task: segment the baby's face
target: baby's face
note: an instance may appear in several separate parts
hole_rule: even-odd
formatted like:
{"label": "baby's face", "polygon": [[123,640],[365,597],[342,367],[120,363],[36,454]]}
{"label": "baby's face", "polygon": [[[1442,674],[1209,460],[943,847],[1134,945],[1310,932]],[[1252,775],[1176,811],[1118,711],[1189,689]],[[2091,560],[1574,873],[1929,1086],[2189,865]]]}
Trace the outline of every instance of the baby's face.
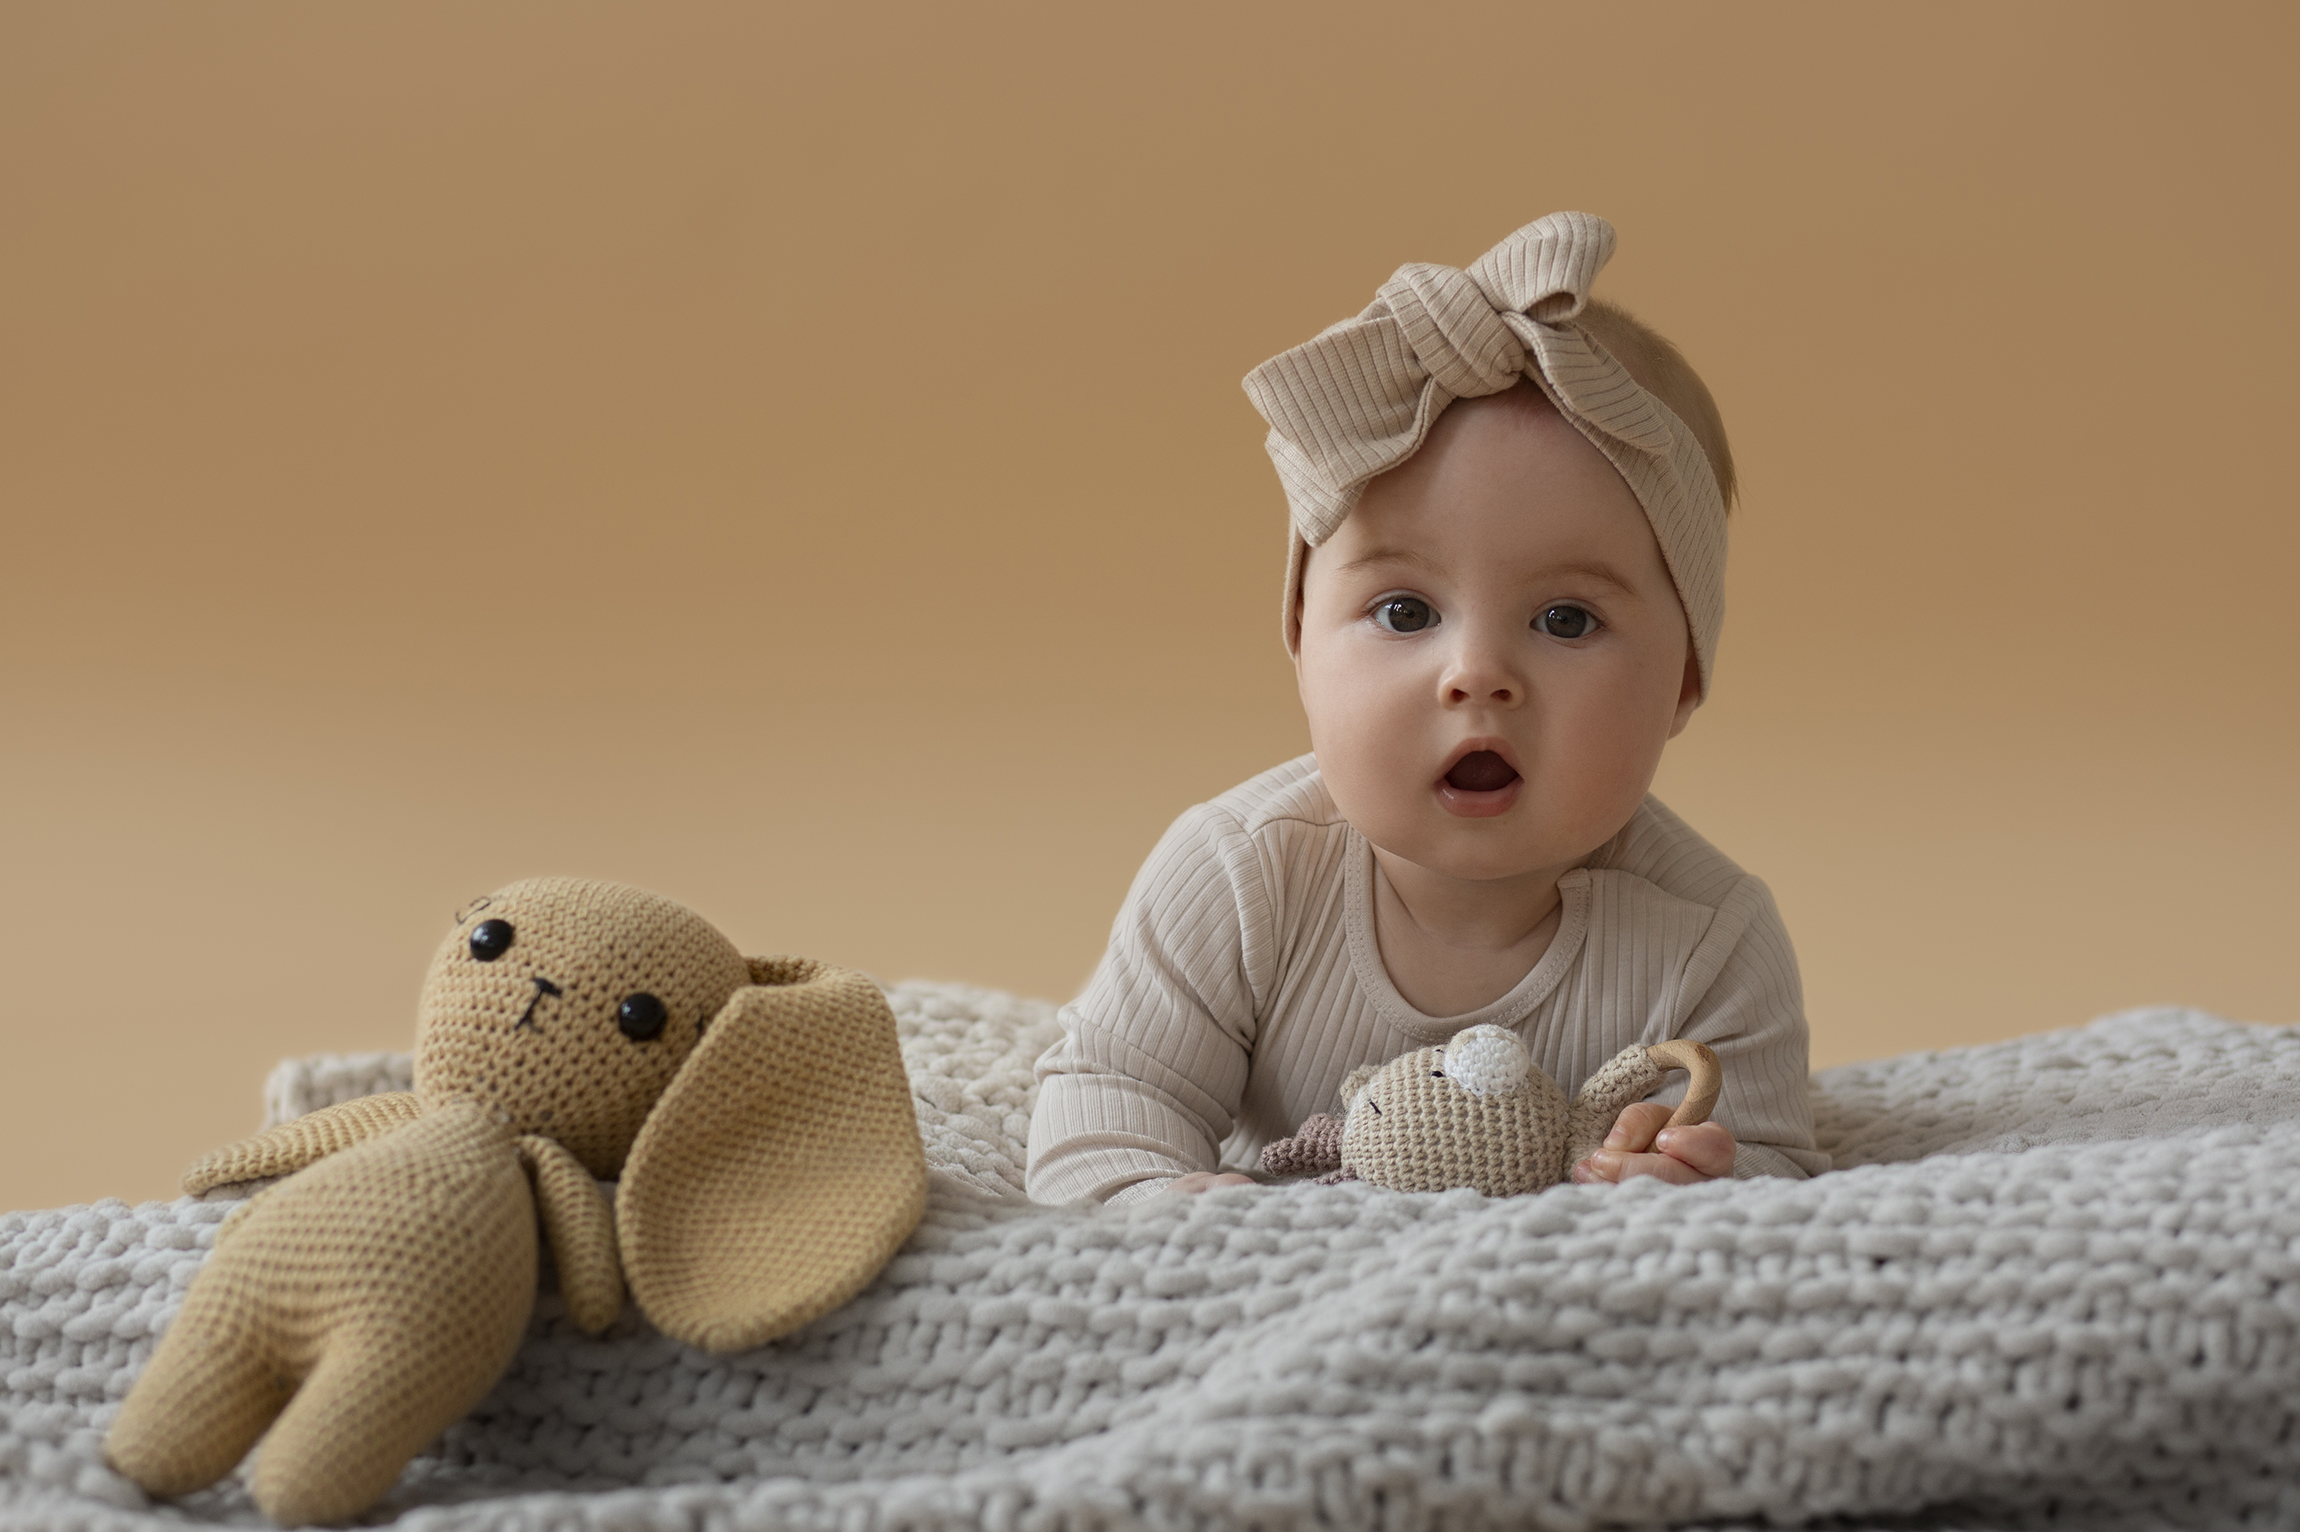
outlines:
{"label": "baby's face", "polygon": [[1451,405],[1414,458],[1371,482],[1347,520],[1309,559],[1296,669],[1321,774],[1345,817],[1380,850],[1446,876],[1480,880],[1566,870],[1626,825],[1650,785],[1665,743],[1683,727],[1699,697],[1685,617],[1640,504],[1607,460],[1555,411],[1522,398],[1498,396]]}

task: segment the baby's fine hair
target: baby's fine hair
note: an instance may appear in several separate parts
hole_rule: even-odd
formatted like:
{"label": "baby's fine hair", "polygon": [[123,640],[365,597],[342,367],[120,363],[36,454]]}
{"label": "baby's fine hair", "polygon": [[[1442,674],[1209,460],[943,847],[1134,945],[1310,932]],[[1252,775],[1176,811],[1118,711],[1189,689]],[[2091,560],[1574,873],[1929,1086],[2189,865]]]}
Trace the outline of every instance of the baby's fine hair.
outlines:
{"label": "baby's fine hair", "polygon": [[1622,308],[1593,297],[1576,320],[1581,327],[1620,362],[1638,384],[1666,404],[1690,429],[1713,470],[1724,506],[1730,510],[1737,497],[1736,473],[1723,421],[1711,393],[1680,351],[1667,339]]}

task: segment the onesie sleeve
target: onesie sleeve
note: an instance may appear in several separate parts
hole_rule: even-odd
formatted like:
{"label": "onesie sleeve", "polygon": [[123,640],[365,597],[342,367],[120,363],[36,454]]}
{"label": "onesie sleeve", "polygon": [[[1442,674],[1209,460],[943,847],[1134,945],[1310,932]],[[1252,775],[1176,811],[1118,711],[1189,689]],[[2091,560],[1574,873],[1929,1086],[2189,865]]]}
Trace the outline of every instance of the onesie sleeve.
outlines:
{"label": "onesie sleeve", "polygon": [[1713,1117],[1733,1130],[1737,1143],[1734,1177],[1804,1177],[1828,1171],[1831,1159],[1814,1145],[1809,1087],[1809,1041],[1796,958],[1769,889],[1757,878],[1743,875],[1728,893],[1688,968],[1690,1009],[1671,1034],[1702,1042],[1717,1053],[1724,1083]]}
{"label": "onesie sleeve", "polygon": [[1131,1201],[1155,1194],[1179,1174],[1215,1169],[1244,1092],[1256,1031],[1260,986],[1249,972],[1248,951],[1266,952],[1269,903],[1257,849],[1233,816],[1213,805],[1200,805],[1176,821],[1143,865],[1116,920],[1107,952],[1084,993],[1060,1013],[1065,1035],[1037,1061],[1039,1092],[1030,1125],[1025,1189],[1038,1202]]}

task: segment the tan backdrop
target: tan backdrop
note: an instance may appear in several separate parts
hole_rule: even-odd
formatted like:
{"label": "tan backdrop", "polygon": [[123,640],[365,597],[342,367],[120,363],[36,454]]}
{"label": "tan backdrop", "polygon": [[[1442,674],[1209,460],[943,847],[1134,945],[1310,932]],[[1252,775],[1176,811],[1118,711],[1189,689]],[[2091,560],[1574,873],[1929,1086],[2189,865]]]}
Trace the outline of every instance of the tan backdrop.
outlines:
{"label": "tan backdrop", "polygon": [[1715,386],[1746,475],[1717,696],[1665,764],[1661,793],[1776,889],[1805,963],[1818,1064],[2075,1024],[2106,1008],[2179,1001],[2262,1021],[2300,1016],[2295,599],[2295,24],[2289,7],[1081,5],[57,4],[0,10],[0,998],[7,1020],[0,1207],[167,1195],[183,1161],[253,1125],[263,1072],[283,1054],[407,1046],[419,974],[460,901],[520,874],[563,870],[635,880],[692,902],[744,945],[1062,997],[1087,973],[1136,862],[1176,811],[1305,746],[1275,623],[1283,508],[1237,379],[1258,359],[1355,309],[1401,260],[1465,261],[1522,220],[1564,206],[1613,217],[1623,246],[1602,287],[1677,338]]}

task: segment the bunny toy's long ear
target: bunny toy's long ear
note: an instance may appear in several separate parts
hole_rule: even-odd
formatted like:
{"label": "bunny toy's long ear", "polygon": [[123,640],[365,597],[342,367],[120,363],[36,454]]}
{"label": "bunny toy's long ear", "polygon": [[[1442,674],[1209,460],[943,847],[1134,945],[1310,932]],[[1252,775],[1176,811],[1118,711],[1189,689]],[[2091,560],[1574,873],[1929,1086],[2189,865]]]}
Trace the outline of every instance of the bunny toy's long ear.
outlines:
{"label": "bunny toy's long ear", "polygon": [[631,1295],[660,1330],[684,1343],[722,1354],[759,1345],[837,1308],[867,1284],[908,1237],[923,1214],[926,1182],[923,1152],[892,1014],[876,985],[862,975],[802,958],[752,959],[753,984],[737,991],[717,1015],[647,1118],[625,1163],[617,1199],[620,1250]]}

